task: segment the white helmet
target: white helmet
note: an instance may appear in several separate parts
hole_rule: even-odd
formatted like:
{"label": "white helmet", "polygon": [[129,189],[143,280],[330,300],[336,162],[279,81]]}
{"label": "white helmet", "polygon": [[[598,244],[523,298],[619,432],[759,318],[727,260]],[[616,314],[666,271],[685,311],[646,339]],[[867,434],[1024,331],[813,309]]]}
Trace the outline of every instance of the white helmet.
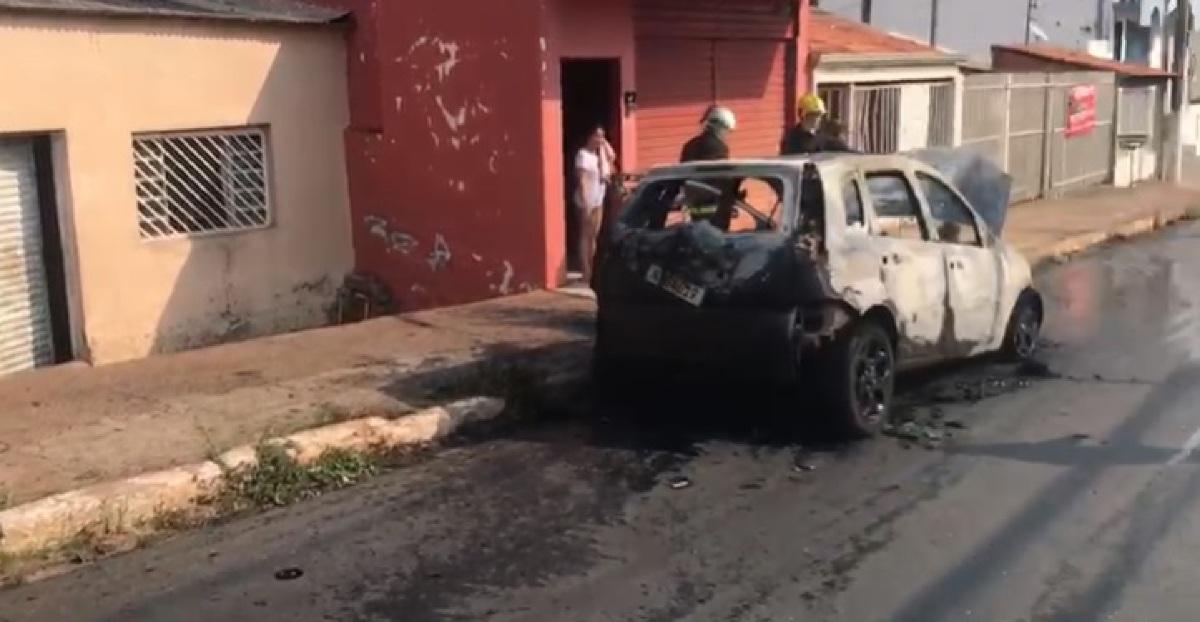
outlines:
{"label": "white helmet", "polygon": [[735,130],[737,124],[736,117],[730,108],[718,105],[709,106],[702,123],[707,127],[713,127],[726,130]]}

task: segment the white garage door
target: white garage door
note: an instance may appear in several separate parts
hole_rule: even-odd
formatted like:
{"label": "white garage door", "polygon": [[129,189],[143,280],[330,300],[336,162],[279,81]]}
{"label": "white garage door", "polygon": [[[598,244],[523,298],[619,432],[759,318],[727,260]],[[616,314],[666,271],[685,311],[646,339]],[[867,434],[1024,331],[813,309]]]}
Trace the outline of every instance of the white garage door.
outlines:
{"label": "white garage door", "polygon": [[41,233],[32,144],[29,140],[0,139],[0,375],[52,363],[54,356],[45,273],[42,254]]}

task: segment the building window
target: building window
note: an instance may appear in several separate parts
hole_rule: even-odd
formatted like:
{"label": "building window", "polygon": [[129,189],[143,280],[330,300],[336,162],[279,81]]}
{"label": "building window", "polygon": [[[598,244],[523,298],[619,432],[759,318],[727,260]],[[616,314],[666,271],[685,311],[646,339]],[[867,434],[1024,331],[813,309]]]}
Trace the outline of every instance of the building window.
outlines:
{"label": "building window", "polygon": [[1126,87],[1118,89],[1118,136],[1124,137],[1128,136],[1149,137],[1154,134],[1154,118],[1158,105],[1156,87]]}
{"label": "building window", "polygon": [[955,107],[955,85],[951,83],[934,83],[929,85],[931,102],[927,138],[927,147],[949,147],[953,145],[954,137]]}
{"label": "building window", "polygon": [[270,212],[266,159],[267,137],[262,128],[242,128],[234,130],[179,132],[135,135],[133,141],[138,219],[141,237],[147,239],[258,228],[269,224]]}
{"label": "building window", "polygon": [[836,122],[845,126],[847,122],[849,93],[850,87],[844,84],[838,84],[834,85],[820,85],[818,89],[818,95],[825,102],[829,118]]}
{"label": "building window", "polygon": [[900,109],[901,90],[899,86],[854,85],[851,94],[851,115],[849,125],[850,146],[867,153],[893,153],[897,151],[899,143]]}

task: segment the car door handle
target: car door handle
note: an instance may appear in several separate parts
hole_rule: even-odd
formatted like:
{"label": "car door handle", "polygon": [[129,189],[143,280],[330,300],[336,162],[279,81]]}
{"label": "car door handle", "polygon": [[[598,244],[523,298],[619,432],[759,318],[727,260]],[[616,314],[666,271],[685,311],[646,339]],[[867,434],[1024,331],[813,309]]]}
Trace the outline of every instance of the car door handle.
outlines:
{"label": "car door handle", "polygon": [[949,264],[950,269],[959,270],[963,269],[963,264],[959,261],[950,261]]}
{"label": "car door handle", "polygon": [[884,255],[882,258],[882,262],[885,266],[890,263],[897,264],[903,263],[899,254],[894,253],[889,255]]}

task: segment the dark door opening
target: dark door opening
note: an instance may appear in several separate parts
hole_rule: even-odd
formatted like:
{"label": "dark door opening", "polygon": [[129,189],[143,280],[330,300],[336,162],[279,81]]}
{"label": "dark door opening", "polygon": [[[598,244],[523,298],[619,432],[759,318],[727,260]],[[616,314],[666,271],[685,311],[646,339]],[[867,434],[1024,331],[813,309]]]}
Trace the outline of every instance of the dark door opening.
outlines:
{"label": "dark door opening", "polygon": [[572,199],[576,181],[574,166],[576,154],[593,128],[598,125],[603,126],[610,142],[619,155],[621,151],[620,140],[621,135],[620,64],[618,59],[596,59],[576,60],[562,60],[561,75],[562,127],[563,140],[565,233],[567,253],[567,268],[570,273],[581,270],[579,214]]}
{"label": "dark door opening", "polygon": [[45,272],[55,364],[64,363],[77,359],[72,342],[72,332],[67,291],[66,260],[64,252],[62,230],[58,212],[58,203],[53,164],[52,137],[44,135],[33,138],[33,151],[42,239],[42,258]]}

